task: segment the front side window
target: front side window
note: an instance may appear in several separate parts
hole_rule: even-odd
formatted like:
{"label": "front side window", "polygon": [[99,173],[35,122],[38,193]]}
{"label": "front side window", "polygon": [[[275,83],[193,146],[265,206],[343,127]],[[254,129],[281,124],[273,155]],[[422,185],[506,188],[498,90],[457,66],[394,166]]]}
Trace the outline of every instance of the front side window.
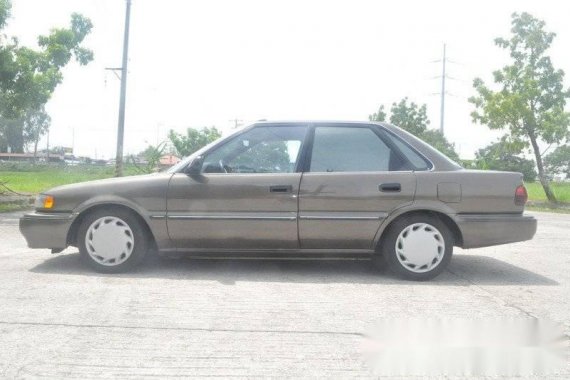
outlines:
{"label": "front side window", "polygon": [[305,126],[269,126],[265,127],[256,127],[237,136],[230,141],[206,155],[202,169],[202,173],[290,173],[295,172],[301,148],[307,130]]}
{"label": "front side window", "polygon": [[409,164],[402,160],[401,156],[392,150],[375,132],[368,128],[355,128],[347,127],[327,126],[315,128],[315,132],[310,165],[310,172],[365,172],[399,170],[409,170]]}

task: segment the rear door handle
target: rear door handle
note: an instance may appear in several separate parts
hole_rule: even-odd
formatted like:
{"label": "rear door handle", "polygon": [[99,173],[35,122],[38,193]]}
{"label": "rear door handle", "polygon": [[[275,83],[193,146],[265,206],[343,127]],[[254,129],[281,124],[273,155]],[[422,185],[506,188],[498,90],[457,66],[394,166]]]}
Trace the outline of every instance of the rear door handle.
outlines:
{"label": "rear door handle", "polygon": [[401,184],[399,183],[384,183],[380,185],[379,186],[379,191],[384,192],[400,192],[401,190]]}
{"label": "rear door handle", "polygon": [[290,185],[277,185],[273,186],[270,186],[270,192],[275,193],[291,193],[292,191],[292,186]]}

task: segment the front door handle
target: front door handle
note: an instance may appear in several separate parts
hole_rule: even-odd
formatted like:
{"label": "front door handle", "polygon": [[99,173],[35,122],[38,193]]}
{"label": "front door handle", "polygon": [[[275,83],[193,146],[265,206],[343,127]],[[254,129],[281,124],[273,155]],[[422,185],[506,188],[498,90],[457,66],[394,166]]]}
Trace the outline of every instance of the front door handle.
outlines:
{"label": "front door handle", "polygon": [[277,185],[273,186],[270,186],[270,192],[275,193],[291,193],[292,191],[292,186],[290,185]]}
{"label": "front door handle", "polygon": [[379,191],[384,192],[400,192],[401,190],[401,184],[399,183],[384,183],[380,185],[379,186]]}

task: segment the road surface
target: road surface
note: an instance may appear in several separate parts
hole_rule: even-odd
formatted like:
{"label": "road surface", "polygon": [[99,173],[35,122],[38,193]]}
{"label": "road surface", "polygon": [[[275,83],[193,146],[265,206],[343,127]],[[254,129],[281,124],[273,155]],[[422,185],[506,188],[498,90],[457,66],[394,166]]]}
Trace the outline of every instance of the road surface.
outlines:
{"label": "road surface", "polygon": [[[237,377],[328,377],[333,378],[372,377],[370,365],[363,355],[364,336],[381,321],[391,318],[488,318],[531,317],[556,321],[562,325],[567,336],[570,330],[570,215],[543,213],[534,213],[539,222],[537,235],[532,241],[469,251],[457,249],[448,270],[435,280],[425,283],[406,282],[374,269],[365,261],[191,260],[150,260],[136,273],[116,275],[96,274],[82,266],[75,247],[53,256],[48,250],[29,250],[17,229],[17,214],[0,214],[0,378],[54,378]],[[567,364],[559,374],[547,378],[569,378],[570,368]]]}

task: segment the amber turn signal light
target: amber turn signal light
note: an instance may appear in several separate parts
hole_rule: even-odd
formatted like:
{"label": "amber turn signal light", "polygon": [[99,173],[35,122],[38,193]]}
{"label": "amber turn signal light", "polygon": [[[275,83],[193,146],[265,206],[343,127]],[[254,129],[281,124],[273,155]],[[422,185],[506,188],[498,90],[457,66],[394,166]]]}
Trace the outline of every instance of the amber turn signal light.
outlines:
{"label": "amber turn signal light", "polygon": [[46,196],[43,203],[43,207],[47,209],[49,209],[53,208],[54,204],[54,200],[53,196],[48,196],[50,195]]}
{"label": "amber turn signal light", "polygon": [[40,194],[37,198],[35,203],[35,207],[38,209],[52,209],[54,206],[55,200],[54,202],[54,197],[50,195]]}

